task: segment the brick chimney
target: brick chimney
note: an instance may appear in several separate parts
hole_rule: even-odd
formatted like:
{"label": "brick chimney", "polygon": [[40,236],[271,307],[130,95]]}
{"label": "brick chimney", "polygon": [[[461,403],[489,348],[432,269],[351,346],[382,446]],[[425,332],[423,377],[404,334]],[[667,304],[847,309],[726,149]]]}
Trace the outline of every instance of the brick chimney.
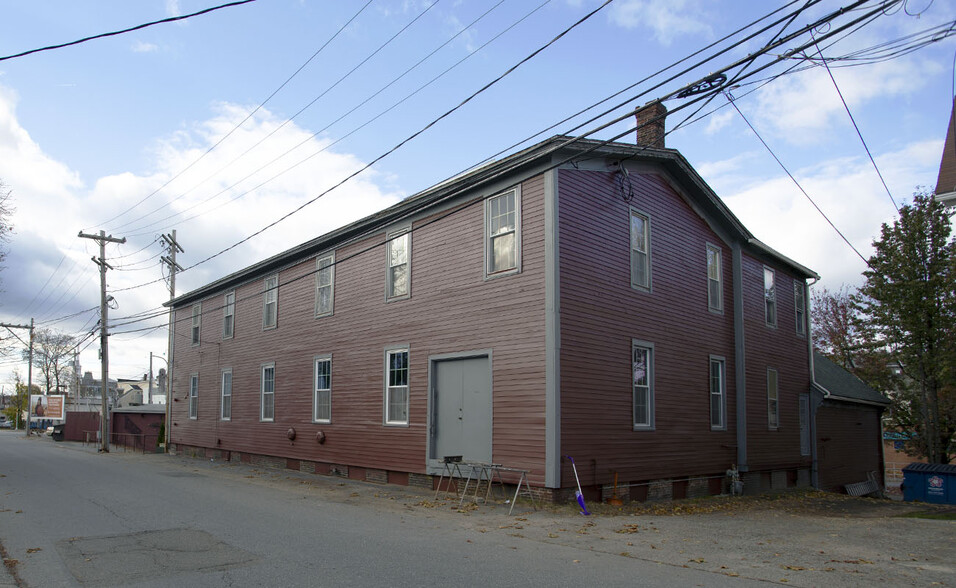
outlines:
{"label": "brick chimney", "polygon": [[665,148],[665,119],[667,112],[666,108],[659,100],[650,102],[636,112],[637,132],[636,142],[638,146],[644,146],[654,148]]}

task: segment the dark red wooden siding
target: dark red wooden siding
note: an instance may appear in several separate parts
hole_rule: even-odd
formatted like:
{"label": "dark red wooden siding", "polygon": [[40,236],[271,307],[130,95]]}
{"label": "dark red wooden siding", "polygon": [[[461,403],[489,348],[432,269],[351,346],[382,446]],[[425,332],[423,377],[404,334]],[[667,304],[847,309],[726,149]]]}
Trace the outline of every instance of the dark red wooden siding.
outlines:
{"label": "dark red wooden siding", "polygon": [[[314,256],[280,273],[277,329],[262,331],[262,280],[245,285],[237,291],[235,338],[222,341],[222,310],[223,293],[203,301],[202,345],[193,348],[188,340],[190,307],[177,310],[174,395],[172,436],[175,443],[378,469],[424,473],[426,466],[429,355],[492,349],[494,460],[505,465],[532,470],[532,483],[543,483],[545,439],[543,180],[538,176],[522,185],[522,273],[488,280],[484,279],[483,207],[479,202],[431,225],[428,218],[416,222],[412,237],[411,298],[385,303],[385,249],[363,250],[384,240],[384,233],[336,250],[334,315],[314,319],[314,276]],[[383,425],[385,346],[407,344],[410,350],[410,423],[406,428]],[[332,353],[332,424],[311,423],[313,356]],[[260,366],[268,361],[276,363],[275,423],[259,421]],[[219,379],[222,368],[233,369],[232,421],[219,420]],[[189,374],[200,374],[199,419],[187,419]],[[294,442],[286,438],[289,427],[297,429]],[[319,430],[327,436],[321,445],[314,439]]]}
{"label": "dark red wooden siding", "polygon": [[[809,394],[810,382],[807,338],[796,333],[794,305],[794,278],[778,265],[762,261],[745,254],[743,258],[743,286],[744,292],[747,376],[748,464],[751,470],[809,467],[811,457],[800,454],[799,394]],[[779,427],[773,430],[768,426],[767,375],[768,367],[778,371]],[[764,266],[775,270],[777,327],[768,326],[766,320],[764,290]]]}
{"label": "dark red wooden siding", "polygon": [[[559,179],[560,208],[561,400],[561,452],[575,457],[584,484],[611,482],[611,470],[619,472],[621,482],[724,472],[735,461],[734,347],[731,250],[658,174],[630,174],[635,194],[631,202],[625,202],[611,172],[562,170]],[[632,338],[654,343],[654,386],[656,431],[634,431],[632,425],[631,349]],[[652,291],[635,291],[630,284],[629,210],[634,209],[650,218]],[[727,430],[711,431],[708,369],[711,354],[725,357],[727,379]],[[708,310],[706,259],[706,244],[719,245],[722,251],[723,313]],[[562,477],[567,482],[569,470]]]}

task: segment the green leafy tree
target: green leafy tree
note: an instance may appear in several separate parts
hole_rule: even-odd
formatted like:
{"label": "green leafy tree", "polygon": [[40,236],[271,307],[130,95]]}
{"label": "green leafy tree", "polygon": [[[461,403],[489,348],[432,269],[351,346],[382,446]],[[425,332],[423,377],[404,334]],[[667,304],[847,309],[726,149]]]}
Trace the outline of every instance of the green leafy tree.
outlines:
{"label": "green leafy tree", "polygon": [[[19,374],[15,374],[15,392],[8,406],[2,411],[9,422],[13,423],[16,428],[21,429],[25,428],[26,423],[24,415],[29,407],[29,400],[30,392],[26,383],[21,381]],[[32,394],[40,394],[40,390],[38,386],[32,385]]]}
{"label": "green leafy tree", "polygon": [[864,272],[865,282],[856,298],[861,316],[861,324],[873,334],[873,340],[887,349],[898,362],[903,377],[894,397],[894,417],[900,426],[918,432],[908,448],[912,453],[923,455],[932,463],[949,463],[956,452],[956,403],[953,398],[956,393],[956,244],[951,238],[950,218],[943,206],[930,193],[916,192],[912,203],[901,208],[899,218],[891,225],[883,224],[880,238],[874,242],[875,252],[868,262],[869,269]]}

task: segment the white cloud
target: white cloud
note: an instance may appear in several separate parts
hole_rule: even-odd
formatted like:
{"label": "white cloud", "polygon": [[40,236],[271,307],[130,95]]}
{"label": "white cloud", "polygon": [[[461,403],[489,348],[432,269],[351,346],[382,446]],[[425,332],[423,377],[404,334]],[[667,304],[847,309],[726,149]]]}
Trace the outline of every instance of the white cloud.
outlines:
{"label": "white cloud", "polygon": [[179,0],[166,0],[166,10],[167,14],[171,17],[176,17],[182,15],[181,9],[179,4]]}
{"label": "white cloud", "polygon": [[[828,142],[835,133],[844,133],[850,122],[831,78],[823,67],[816,67],[797,74],[788,75],[766,86],[757,93],[757,107],[754,113],[754,122],[762,132],[765,128],[775,137],[784,138],[793,144],[808,145]],[[939,65],[927,60],[900,59],[863,68],[832,68],[833,75],[848,106],[854,114],[863,106],[878,99],[896,98],[921,91],[927,79],[932,79],[939,71]]]}
{"label": "white cloud", "polygon": [[[110,321],[159,307],[169,297],[157,258],[161,248],[152,239],[174,228],[185,253],[179,254],[178,262],[185,268],[231,245],[305,203],[364,165],[356,156],[328,149],[262,186],[256,186],[286,168],[330,145],[330,139],[312,137],[310,132],[292,123],[280,128],[281,121],[263,109],[193,167],[120,219],[110,220],[156,190],[205,152],[246,116],[248,109],[227,103],[216,105],[211,119],[190,124],[155,143],[150,150],[152,168],[147,174],[123,170],[95,180],[90,188],[69,167],[48,157],[16,120],[16,95],[0,86],[0,178],[14,190],[16,231],[2,279],[7,288],[0,311],[0,321],[19,322],[28,308],[38,320],[62,316],[97,305],[99,296],[97,267],[89,258],[100,255],[95,241],[76,237],[80,229],[94,233],[101,229],[114,236],[129,238],[125,245],[108,245],[107,258],[116,269],[108,273],[108,284],[120,307],[110,313]],[[380,177],[366,171],[260,236],[215,259],[177,277],[178,295],[399,201],[400,195],[379,189]],[[120,334],[122,330],[166,323],[163,317],[149,322],[124,326],[111,339],[111,376],[138,377],[147,369],[149,352],[160,353],[166,349],[165,332]],[[53,326],[72,333],[91,329],[89,314]],[[98,372],[95,343],[80,356],[85,369]],[[243,178],[301,142],[299,150],[248,179]],[[275,135],[241,159],[235,159],[274,130]],[[0,381],[8,381],[10,373],[6,365],[0,373]],[[129,290],[125,288],[159,280],[151,285]],[[163,218],[184,211],[183,217]]]}
{"label": "white cloud", "polygon": [[[859,285],[865,264],[841,238],[787,176],[781,176],[735,192],[728,190],[720,194],[723,200],[756,237],[780,252],[820,273],[823,285],[833,289],[845,283]],[[801,185],[825,214],[863,256],[868,258],[872,253],[872,240],[879,235],[881,223],[892,221],[896,213],[869,160],[864,157],[825,162],[813,168],[801,170],[796,176]],[[911,143],[898,151],[884,154],[876,160],[897,201],[908,200],[914,187],[907,185],[910,178],[924,176],[937,166],[941,144],[938,140]],[[735,158],[726,163],[710,164],[712,169],[733,170],[740,160]]]}
{"label": "white cloud", "polygon": [[624,0],[610,5],[609,19],[619,26],[630,29],[645,28],[652,31],[656,40],[667,46],[680,36],[697,35],[712,36],[712,30],[706,17],[705,3],[698,0],[672,0],[665,2],[653,0]]}
{"label": "white cloud", "polygon": [[141,41],[136,41],[131,48],[133,52],[140,53],[147,53],[154,52],[158,51],[159,47],[154,44]]}

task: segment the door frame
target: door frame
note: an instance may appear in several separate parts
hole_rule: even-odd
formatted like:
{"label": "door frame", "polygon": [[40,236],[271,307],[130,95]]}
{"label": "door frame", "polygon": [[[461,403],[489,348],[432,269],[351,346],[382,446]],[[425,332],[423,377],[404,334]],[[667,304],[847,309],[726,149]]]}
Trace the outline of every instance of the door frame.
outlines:
{"label": "door frame", "polygon": [[432,355],[428,356],[428,396],[426,457],[426,474],[433,475],[441,475],[444,465],[439,456],[435,456],[435,437],[437,422],[437,372],[439,362],[481,358],[487,358],[490,388],[492,407],[491,427],[492,431],[492,448],[494,441],[494,403],[493,356],[491,349],[474,350]]}

